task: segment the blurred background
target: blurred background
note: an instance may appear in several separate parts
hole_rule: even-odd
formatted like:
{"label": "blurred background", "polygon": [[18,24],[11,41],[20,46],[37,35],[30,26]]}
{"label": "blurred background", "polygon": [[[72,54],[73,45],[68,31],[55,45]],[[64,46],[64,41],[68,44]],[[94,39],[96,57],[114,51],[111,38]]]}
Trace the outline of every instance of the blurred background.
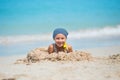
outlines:
{"label": "blurred background", "polygon": [[68,37],[67,42],[72,45],[74,50],[88,49],[91,48],[107,47],[112,46],[120,46],[120,8],[119,3],[120,5],[120,0],[0,0],[0,56],[4,56],[17,55],[25,54],[33,49],[40,47],[48,47],[50,43],[54,43],[54,40],[52,38],[52,33],[54,29],[60,27],[64,28],[69,32],[69,36]]}

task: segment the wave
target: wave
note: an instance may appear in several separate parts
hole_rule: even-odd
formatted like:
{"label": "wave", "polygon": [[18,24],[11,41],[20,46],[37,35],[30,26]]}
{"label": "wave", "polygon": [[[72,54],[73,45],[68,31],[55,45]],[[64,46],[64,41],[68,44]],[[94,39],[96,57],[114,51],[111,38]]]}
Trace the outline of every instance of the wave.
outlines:
{"label": "wave", "polygon": [[[69,32],[69,34],[68,38],[71,39],[76,39],[89,38],[87,39],[92,38],[99,38],[103,37],[101,38],[106,37],[111,37],[116,36],[120,37],[120,25],[112,27],[111,26],[107,26],[103,28],[95,29],[89,29],[83,30],[73,31]],[[48,33],[50,34],[45,34],[31,35],[25,35],[11,36],[0,36],[0,44],[10,44],[24,42],[28,42],[41,41],[45,41],[52,40],[52,33]]]}
{"label": "wave", "polygon": [[29,42],[42,41],[46,41],[51,39],[50,35],[51,36],[50,34],[45,34],[43,35],[23,35],[11,36],[7,36],[3,37],[5,36],[0,37],[0,44],[10,44],[23,42],[28,43]]}
{"label": "wave", "polygon": [[90,29],[82,30],[74,31],[70,32],[70,36],[69,36],[72,40],[72,38],[75,39],[88,38],[95,38],[108,37],[119,36],[120,38],[120,25],[113,27],[109,26],[103,27],[105,28],[94,29]]}

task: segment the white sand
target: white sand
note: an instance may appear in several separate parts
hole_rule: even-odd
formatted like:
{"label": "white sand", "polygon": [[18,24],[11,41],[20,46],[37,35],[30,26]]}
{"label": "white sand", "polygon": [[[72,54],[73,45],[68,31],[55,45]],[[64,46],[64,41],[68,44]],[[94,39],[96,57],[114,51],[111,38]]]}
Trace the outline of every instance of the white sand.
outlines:
{"label": "white sand", "polygon": [[[21,64],[14,64],[14,62],[18,59],[26,57],[26,55],[21,55],[23,56],[0,57],[0,80],[9,80],[11,77],[11,80],[120,80],[120,62],[114,63],[109,60],[102,58],[99,59],[98,54],[97,57],[92,61],[59,61],[55,62],[49,61],[43,61],[36,63],[32,63],[31,65]],[[106,53],[106,49],[105,52],[104,52],[103,48],[99,49],[92,51],[98,53],[100,52],[102,54],[100,51],[103,50],[103,52]],[[108,51],[114,49],[113,47],[107,47]],[[115,50],[115,53],[113,52],[114,55],[116,53],[120,53],[119,50],[116,52],[117,50]],[[116,49],[119,49],[120,48],[120,47],[117,47]],[[90,53],[93,55],[94,57],[94,53]],[[107,55],[105,56],[111,55],[107,53]],[[101,55],[103,56],[105,55]]]}
{"label": "white sand", "polygon": [[85,51],[90,53],[94,56],[103,57],[103,56],[107,56],[115,54],[120,54],[120,46],[109,46],[111,47],[106,47],[94,48],[86,49],[82,49],[82,51]]}

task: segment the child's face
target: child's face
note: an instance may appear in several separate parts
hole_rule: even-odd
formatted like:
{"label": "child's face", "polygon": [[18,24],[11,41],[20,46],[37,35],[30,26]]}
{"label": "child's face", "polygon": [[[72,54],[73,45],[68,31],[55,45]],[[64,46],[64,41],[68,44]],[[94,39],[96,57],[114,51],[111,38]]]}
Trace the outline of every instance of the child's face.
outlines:
{"label": "child's face", "polygon": [[66,41],[66,37],[62,34],[57,34],[54,39],[56,44],[58,47],[62,47]]}

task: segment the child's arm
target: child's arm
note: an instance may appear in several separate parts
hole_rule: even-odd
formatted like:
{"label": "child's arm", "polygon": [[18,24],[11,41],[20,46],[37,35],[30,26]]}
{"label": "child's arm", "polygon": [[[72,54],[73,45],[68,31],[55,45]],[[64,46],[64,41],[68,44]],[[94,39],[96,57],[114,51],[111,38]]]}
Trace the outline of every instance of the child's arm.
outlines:
{"label": "child's arm", "polygon": [[53,53],[53,45],[51,45],[53,44],[49,45],[48,50],[49,55],[51,53]]}
{"label": "child's arm", "polygon": [[73,52],[72,46],[70,45],[68,45],[68,52]]}

